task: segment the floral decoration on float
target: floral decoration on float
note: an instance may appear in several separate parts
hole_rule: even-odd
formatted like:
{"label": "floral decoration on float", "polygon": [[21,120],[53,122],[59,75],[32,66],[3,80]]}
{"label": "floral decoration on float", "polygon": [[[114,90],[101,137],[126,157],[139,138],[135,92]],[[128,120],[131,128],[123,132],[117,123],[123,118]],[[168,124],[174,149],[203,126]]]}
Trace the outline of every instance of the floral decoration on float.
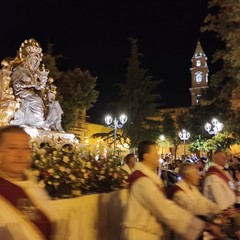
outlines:
{"label": "floral decoration on float", "polygon": [[33,174],[36,176],[40,186],[46,189],[52,198],[66,198],[78,196],[84,194],[108,192],[125,188],[128,186],[128,173],[121,168],[119,160],[111,156],[105,157],[101,157],[97,160],[96,156],[90,152],[76,145],[68,144],[62,144],[51,141],[40,142],[35,142],[33,145]]}

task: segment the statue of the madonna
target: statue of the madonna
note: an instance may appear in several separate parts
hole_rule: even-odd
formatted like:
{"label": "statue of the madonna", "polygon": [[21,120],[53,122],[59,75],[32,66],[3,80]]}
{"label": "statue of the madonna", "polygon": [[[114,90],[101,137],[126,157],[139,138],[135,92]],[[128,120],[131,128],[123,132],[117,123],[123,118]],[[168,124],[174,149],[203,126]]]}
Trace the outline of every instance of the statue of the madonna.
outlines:
{"label": "statue of the madonna", "polygon": [[[46,120],[49,112],[48,96],[46,84],[47,84],[49,71],[43,67],[44,65],[40,67],[40,65],[42,58],[42,50],[39,45],[34,39],[26,40],[21,46],[19,50],[19,58],[21,63],[13,68],[11,76],[11,79],[15,97],[19,102],[19,109],[15,113],[14,118],[9,124],[16,125],[24,125],[32,127],[41,128],[47,130],[52,129],[49,122],[49,118],[47,122]],[[59,129],[53,129],[54,130],[63,130],[59,126]]]}

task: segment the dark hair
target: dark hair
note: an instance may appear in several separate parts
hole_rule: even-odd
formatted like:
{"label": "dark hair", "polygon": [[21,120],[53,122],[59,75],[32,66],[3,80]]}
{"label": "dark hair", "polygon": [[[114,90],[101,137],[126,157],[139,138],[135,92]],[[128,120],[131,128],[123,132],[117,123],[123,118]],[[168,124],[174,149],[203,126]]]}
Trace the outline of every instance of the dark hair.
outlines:
{"label": "dark hair", "polygon": [[0,127],[0,141],[1,143],[4,134],[7,133],[23,133],[27,135],[28,135],[24,130],[23,128],[17,125],[10,125],[8,126]]}
{"label": "dark hair", "polygon": [[225,153],[224,150],[220,149],[218,149],[214,151],[213,155],[215,155],[219,153]]}
{"label": "dark hair", "polygon": [[200,162],[205,166],[206,165],[206,161],[205,160],[200,158],[198,161],[199,162]]}
{"label": "dark hair", "polygon": [[232,158],[233,160],[234,158],[238,160],[240,159],[238,157],[234,155]]}
{"label": "dark hair", "polygon": [[124,159],[124,161],[127,165],[128,164],[131,158],[135,157],[135,154],[131,153],[129,154],[127,154]]}
{"label": "dark hair", "polygon": [[155,146],[156,144],[155,142],[148,140],[143,140],[145,141],[141,141],[138,145],[138,157],[139,161],[142,161],[143,160],[143,156],[145,153],[149,153],[150,149],[150,146]]}

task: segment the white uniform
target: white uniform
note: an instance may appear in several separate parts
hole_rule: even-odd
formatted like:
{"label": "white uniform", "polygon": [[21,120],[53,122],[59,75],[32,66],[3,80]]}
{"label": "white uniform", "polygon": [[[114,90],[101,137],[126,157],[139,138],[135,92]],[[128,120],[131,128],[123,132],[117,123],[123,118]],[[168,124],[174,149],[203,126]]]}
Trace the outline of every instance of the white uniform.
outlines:
{"label": "white uniform", "polygon": [[211,201],[205,197],[199,192],[198,188],[194,186],[190,186],[183,180],[182,180],[175,184],[180,187],[182,190],[177,191],[173,196],[173,200],[178,204],[185,209],[186,209],[194,215],[209,216],[207,215],[214,214],[220,212],[220,209],[217,204]]}
{"label": "white uniform", "polygon": [[178,233],[186,239],[191,240],[197,239],[204,227],[204,223],[185,210],[181,208],[174,202],[166,198],[163,192],[159,189],[163,187],[161,179],[155,173],[142,163],[137,163],[135,169],[140,171],[148,177],[141,177],[133,183],[130,189],[129,199],[127,203],[123,224],[124,228],[123,235],[123,240],[158,240],[163,239],[164,231],[163,223],[171,229]]}
{"label": "white uniform", "polygon": [[[35,226],[30,221],[23,217],[22,213],[18,210],[4,198],[0,196],[0,204],[1,208],[0,215],[0,240],[45,240],[45,238]],[[61,216],[61,209],[57,209],[54,205],[54,201],[49,200],[48,196],[44,190],[39,188],[39,186],[31,179],[24,181],[14,182],[14,184],[22,188],[34,204],[40,208],[48,217],[51,221],[55,223],[55,230],[51,239],[58,240],[63,240],[67,239],[67,233],[66,229],[67,225],[66,221],[64,220],[64,216]]]}
{"label": "white uniform", "polygon": [[234,184],[231,178],[223,171],[221,166],[214,164],[213,166],[220,170],[224,176],[228,179],[227,181],[222,178],[221,175],[215,174],[208,175],[208,172],[206,175],[204,183],[204,187],[203,192],[206,197],[212,201],[217,203],[221,210],[227,209],[228,208],[236,203],[236,195],[234,191]]}
{"label": "white uniform", "polygon": [[125,170],[129,175],[133,173],[132,169],[130,169],[130,167],[125,163],[122,167],[121,165],[121,169]]}

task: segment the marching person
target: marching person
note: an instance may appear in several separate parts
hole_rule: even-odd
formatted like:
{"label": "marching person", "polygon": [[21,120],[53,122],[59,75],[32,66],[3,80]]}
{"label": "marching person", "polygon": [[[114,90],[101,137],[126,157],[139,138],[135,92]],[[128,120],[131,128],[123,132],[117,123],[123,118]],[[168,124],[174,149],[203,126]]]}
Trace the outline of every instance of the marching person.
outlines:
{"label": "marching person", "polygon": [[218,204],[219,208],[222,210],[228,209],[229,207],[233,207],[236,202],[235,186],[234,183],[233,179],[227,170],[226,172],[225,170],[225,166],[227,162],[227,158],[226,153],[221,150],[218,150],[214,152],[213,157],[213,165],[209,167],[206,173],[204,184],[203,192],[206,197],[212,201]]}
{"label": "marching person", "polygon": [[[172,189],[172,194],[171,198],[180,206],[187,210],[194,215],[198,217],[203,217],[206,219],[210,218],[214,214],[220,213],[220,209],[217,204],[211,201],[205,197],[201,194],[198,188],[200,181],[201,176],[200,176],[198,168],[195,163],[186,163],[181,164],[180,168],[179,173],[182,179],[174,185]],[[175,233],[174,239],[178,240],[183,239]]]}
{"label": "marching person", "polygon": [[[20,126],[9,126],[0,128],[0,203],[1,207],[0,216],[0,240],[46,240],[53,239],[53,234],[54,232],[53,225],[57,220],[57,216],[54,216],[55,213],[54,208],[50,202],[48,196],[44,190],[39,188],[36,182],[34,182],[29,170],[32,162],[31,157],[31,151],[29,145],[29,136]],[[59,239],[66,239],[63,233],[61,238],[59,234]]]}
{"label": "marching person", "polygon": [[217,204],[211,201],[202,195],[199,191],[198,187],[200,180],[200,175],[197,166],[193,163],[183,163],[180,168],[180,169],[179,173],[181,177],[180,181],[176,183],[172,190],[172,199],[178,204],[185,209],[186,209],[194,215],[201,216],[210,216],[211,214],[215,214],[220,212],[220,210]]}

